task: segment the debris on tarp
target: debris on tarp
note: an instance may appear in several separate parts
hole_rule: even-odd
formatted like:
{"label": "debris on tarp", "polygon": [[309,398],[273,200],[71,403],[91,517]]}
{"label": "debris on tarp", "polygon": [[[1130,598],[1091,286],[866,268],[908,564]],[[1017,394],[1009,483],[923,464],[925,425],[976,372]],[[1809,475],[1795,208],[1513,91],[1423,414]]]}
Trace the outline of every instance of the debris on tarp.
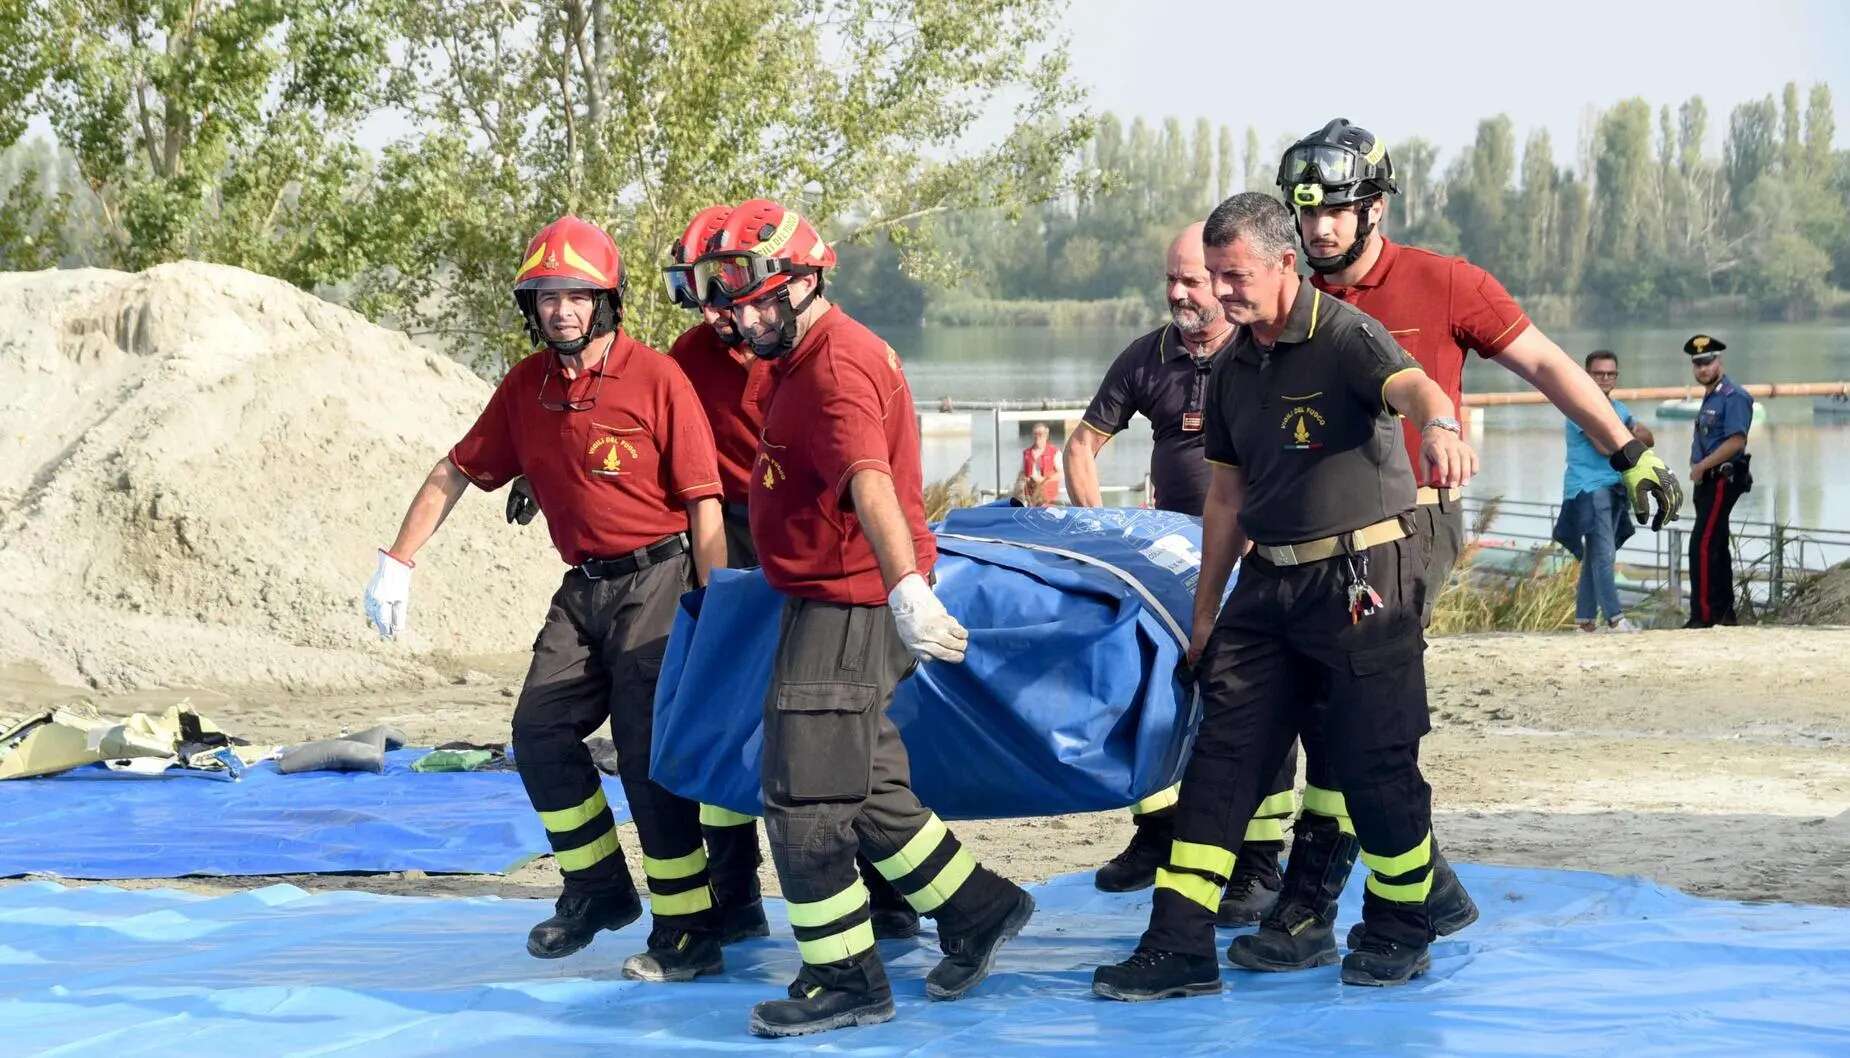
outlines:
{"label": "debris on tarp", "polygon": [[186,700],[157,713],[135,713],[119,720],[103,717],[87,704],[59,707],[34,714],[0,734],[0,780],[50,775],[97,763],[131,773],[158,774],[171,768],[223,773],[232,779],[242,772],[243,762],[233,748],[243,742],[224,733],[215,723],[197,713]]}

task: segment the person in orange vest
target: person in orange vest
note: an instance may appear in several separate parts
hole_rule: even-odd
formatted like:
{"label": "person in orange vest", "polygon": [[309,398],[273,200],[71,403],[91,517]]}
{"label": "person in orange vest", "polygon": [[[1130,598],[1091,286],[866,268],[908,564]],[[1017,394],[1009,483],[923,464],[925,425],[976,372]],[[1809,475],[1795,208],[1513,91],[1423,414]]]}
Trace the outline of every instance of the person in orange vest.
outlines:
{"label": "person in orange vest", "polygon": [[748,1022],[753,1034],[782,1038],[889,1020],[894,1014],[892,991],[875,944],[867,889],[855,867],[858,849],[919,913],[935,919],[944,956],[926,977],[927,998],[950,1001],[966,995],[988,975],[1000,946],[1020,932],[1035,908],[1029,893],[983,867],[912,791],[905,747],[886,710],[899,683],[923,664],[957,664],[963,659],[968,634],[938,600],[931,584],[937,544],[925,521],[918,426],[901,361],[888,345],[825,298],[823,280],[836,255],[810,222],[776,202],[760,199],[739,204],[694,268],[695,284],[714,306],[727,308],[754,354],[773,363],[749,502],[751,533],[766,579],[785,599],[763,724],[763,800],[771,850],[803,964],[785,998],[758,1003]]}
{"label": "person in orange vest", "polygon": [[509,371],[472,427],[432,470],[412,501],[392,547],[382,550],[364,598],[368,616],[383,636],[403,635],[414,559],[470,485],[492,492],[523,475],[547,521],[553,544],[568,567],[531,652],[533,657],[513,715],[512,743],[519,774],[546,831],[564,886],[553,916],[532,928],[526,946],[536,958],[560,958],[588,946],[598,931],[621,929],[643,912],[597,770],[582,740],[607,722],[617,749],[621,782],[639,834],[654,923],[647,950],[624,961],[623,976],[647,981],[683,981],[724,969],[697,805],[660,788],[648,775],[655,685],[680,596],[727,562],[713,436],[691,385],[673,361],[629,337],[621,328],[625,271],[617,245],[601,228],[567,215],[534,235],[515,275],[514,296],[536,349]]}
{"label": "person in orange vest", "polygon": [[1058,463],[1059,449],[1049,444],[1050,428],[1046,423],[1037,423],[1032,429],[1032,444],[1022,451],[1022,465],[1013,488],[1013,494],[1026,506],[1045,506],[1057,502],[1061,485],[1061,475]]}

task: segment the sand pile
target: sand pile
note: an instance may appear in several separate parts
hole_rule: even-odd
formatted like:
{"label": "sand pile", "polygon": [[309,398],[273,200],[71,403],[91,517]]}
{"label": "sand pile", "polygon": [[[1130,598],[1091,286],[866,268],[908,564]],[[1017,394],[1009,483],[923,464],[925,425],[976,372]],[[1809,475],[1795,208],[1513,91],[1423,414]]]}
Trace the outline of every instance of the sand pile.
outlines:
{"label": "sand pile", "polygon": [[503,523],[501,499],[470,490],[418,563],[407,642],[382,644],[364,623],[358,597],[423,475],[472,422],[492,389],[464,368],[287,284],[233,268],[182,262],[135,275],[99,270],[0,275],[0,600],[0,663],[32,661],[60,680],[107,688],[272,683],[295,689],[337,690],[438,679],[430,652],[469,654],[525,649],[562,569],[540,522],[518,530]]}
{"label": "sand pile", "polygon": [[1790,597],[1781,612],[1781,623],[1815,625],[1850,625],[1850,561],[1846,561],[1802,582],[1790,591]]}

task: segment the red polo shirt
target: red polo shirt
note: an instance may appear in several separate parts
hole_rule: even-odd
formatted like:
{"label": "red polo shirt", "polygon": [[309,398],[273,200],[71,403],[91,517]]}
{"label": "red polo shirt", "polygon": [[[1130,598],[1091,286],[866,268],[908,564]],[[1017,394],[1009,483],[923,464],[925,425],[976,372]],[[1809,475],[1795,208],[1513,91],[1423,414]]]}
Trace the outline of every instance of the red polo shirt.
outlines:
{"label": "red polo shirt", "polygon": [[[1462,421],[1461,389],[1466,350],[1488,357],[1499,354],[1529,327],[1530,320],[1500,282],[1490,273],[1464,259],[1396,244],[1383,237],[1381,253],[1370,271],[1354,286],[1337,288],[1320,275],[1312,276],[1312,284],[1375,318],[1446,393]],[[1403,429],[1411,459],[1422,486],[1428,485],[1420,456],[1421,424],[1406,420]]]}
{"label": "red polo shirt", "polygon": [[[620,333],[599,368],[567,383],[552,353],[542,349],[515,365],[499,385],[476,423],[448,456],[476,486],[490,492],[525,474],[546,517],[553,543],[566,563],[575,565],[592,558],[617,557],[688,529],[685,503],[721,494],[712,435],[690,383],[672,360]],[[539,403],[542,383],[549,403],[596,398],[596,405],[584,411],[550,411]]]}
{"label": "red polo shirt", "polygon": [[749,510],[752,536],[768,582],[782,593],[815,600],[856,605],[884,605],[888,592],[872,548],[853,511],[849,487],[853,474],[868,469],[889,475],[912,534],[918,572],[929,573],[938,553],[924,515],[919,435],[910,390],[896,354],[879,337],[835,307],[830,307],[791,353],[773,363],[762,436],[751,483]]}
{"label": "red polo shirt", "polygon": [[768,385],[769,362],[726,345],[709,325],[700,321],[679,336],[668,351],[691,382],[713,432],[725,502],[742,505],[748,502],[752,467],[756,459],[763,417],[760,405],[764,388]]}

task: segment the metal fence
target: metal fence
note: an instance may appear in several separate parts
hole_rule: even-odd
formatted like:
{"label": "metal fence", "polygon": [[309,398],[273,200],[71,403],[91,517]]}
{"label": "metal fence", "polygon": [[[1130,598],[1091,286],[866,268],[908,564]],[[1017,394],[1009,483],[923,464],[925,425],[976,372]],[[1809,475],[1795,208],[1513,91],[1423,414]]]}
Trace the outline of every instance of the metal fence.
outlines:
{"label": "metal fence", "polygon": [[[1746,600],[1756,606],[1780,607],[1794,583],[1850,559],[1850,531],[1749,520],[1730,520],[1737,582]],[[1478,556],[1473,570],[1489,574],[1522,575],[1536,569],[1551,569],[1571,559],[1553,540],[1552,530],[1560,511],[1560,503],[1468,496],[1463,501],[1468,526],[1477,529]],[[1686,561],[1690,523],[1679,521],[1656,533],[1643,528],[1618,552],[1616,567],[1621,595],[1634,600],[1654,597],[1682,609],[1687,604]],[[1006,495],[1011,478],[1005,475],[1004,424],[1041,418],[1050,412],[1083,412],[1089,403],[1085,400],[1046,398],[1026,400],[916,402],[919,413],[969,414],[978,422],[988,418],[992,440],[994,488],[977,488],[986,499]],[[1148,476],[1130,485],[1100,484],[1108,503],[1133,506],[1148,497]]]}
{"label": "metal fence", "polygon": [[[1850,558],[1850,531],[1749,520],[1730,520],[1737,586],[1754,606],[1780,607],[1795,583]],[[1467,525],[1478,548],[1477,572],[1522,575],[1570,560],[1565,551],[1553,543],[1553,529],[1561,504],[1468,495],[1463,502]],[[1618,553],[1616,566],[1621,594],[1633,599],[1659,597],[1681,609],[1687,603],[1686,566],[1690,523],[1678,521],[1655,533],[1642,527]]]}

